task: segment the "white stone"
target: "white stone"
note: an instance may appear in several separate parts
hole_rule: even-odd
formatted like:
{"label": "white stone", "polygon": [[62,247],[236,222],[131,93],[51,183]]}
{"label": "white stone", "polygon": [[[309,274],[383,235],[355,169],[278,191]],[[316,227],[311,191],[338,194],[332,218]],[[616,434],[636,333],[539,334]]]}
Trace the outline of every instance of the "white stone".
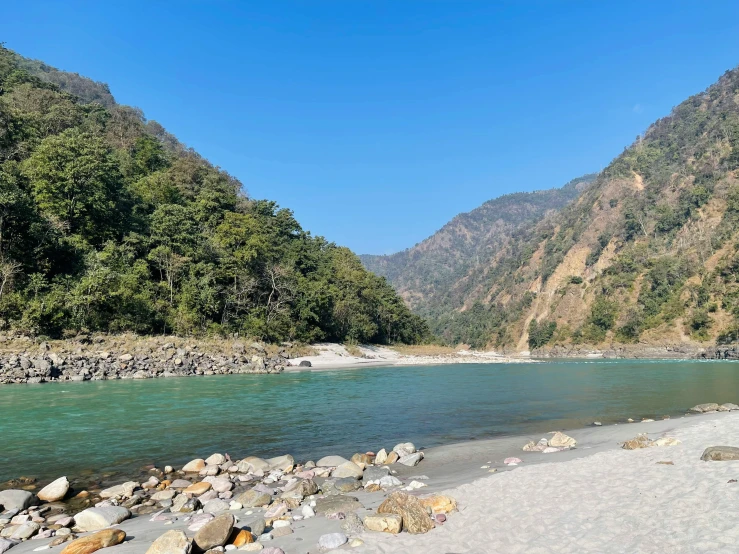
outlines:
{"label": "white stone", "polygon": [[57,479],[41,489],[37,495],[39,499],[48,502],[53,502],[62,500],[69,490],[69,482],[65,475]]}

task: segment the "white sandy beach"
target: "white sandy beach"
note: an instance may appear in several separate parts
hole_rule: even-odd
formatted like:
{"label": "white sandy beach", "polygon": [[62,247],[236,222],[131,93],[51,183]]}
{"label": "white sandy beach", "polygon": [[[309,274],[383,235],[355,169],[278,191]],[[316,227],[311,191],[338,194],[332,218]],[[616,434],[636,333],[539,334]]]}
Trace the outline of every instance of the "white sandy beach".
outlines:
{"label": "white sandy beach", "polygon": [[[347,369],[360,367],[402,365],[432,365],[470,363],[511,363],[532,362],[526,357],[516,357],[504,356],[492,351],[478,351],[461,349],[453,353],[440,355],[412,355],[402,354],[388,347],[371,345],[360,345],[356,347],[362,352],[361,356],[351,355],[343,345],[335,343],[322,343],[311,345],[318,354],[296,358],[290,360],[291,366],[284,369],[288,371],[318,369]],[[307,361],[311,363],[311,367],[298,367],[301,361]]]}
{"label": "white sandy beach", "polygon": [[[451,515],[443,526],[421,536],[365,534],[360,552],[389,554],[482,553],[510,554],[569,553],[733,553],[738,551],[739,483],[728,483],[732,479],[739,479],[739,461],[705,462],[699,459],[705,447],[719,445],[739,445],[739,413],[706,415],[667,422],[625,425],[601,429],[606,432],[618,430],[632,436],[639,432],[651,432],[650,437],[669,436],[681,439],[682,445],[626,451],[613,444],[610,450],[556,464],[561,454],[551,455],[551,462],[527,466],[525,462],[514,470],[492,475],[445,491],[459,501],[460,513]],[[652,432],[667,427],[675,427],[668,432]],[[669,460],[675,465],[657,464]]]}

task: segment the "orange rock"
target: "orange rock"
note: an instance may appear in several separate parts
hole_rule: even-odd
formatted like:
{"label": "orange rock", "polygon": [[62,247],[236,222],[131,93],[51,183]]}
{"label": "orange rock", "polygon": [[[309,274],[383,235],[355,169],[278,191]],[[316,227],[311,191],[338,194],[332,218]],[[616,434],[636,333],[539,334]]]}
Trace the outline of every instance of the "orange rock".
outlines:
{"label": "orange rock", "polygon": [[457,509],[456,500],[448,496],[442,495],[435,495],[419,499],[421,503],[424,507],[431,509],[433,513],[447,514]]}
{"label": "orange rock", "polygon": [[386,459],[385,464],[393,464],[397,462],[399,458],[399,455],[395,452],[393,451],[388,454]]}
{"label": "orange rock", "polygon": [[254,536],[248,530],[235,528],[231,538],[230,538],[229,542],[238,548],[246,544],[253,543],[254,541]]}
{"label": "orange rock", "polygon": [[195,495],[195,496],[199,496],[210,490],[212,485],[208,482],[199,482],[189,486],[185,488],[183,492]]}
{"label": "orange rock", "polygon": [[61,554],[91,554],[99,550],[122,543],[125,539],[126,533],[119,529],[106,529],[91,535],[77,539],[67,545],[61,552]]}
{"label": "orange rock", "polygon": [[88,491],[84,490],[83,490],[76,495],[75,498],[87,498],[90,494]]}

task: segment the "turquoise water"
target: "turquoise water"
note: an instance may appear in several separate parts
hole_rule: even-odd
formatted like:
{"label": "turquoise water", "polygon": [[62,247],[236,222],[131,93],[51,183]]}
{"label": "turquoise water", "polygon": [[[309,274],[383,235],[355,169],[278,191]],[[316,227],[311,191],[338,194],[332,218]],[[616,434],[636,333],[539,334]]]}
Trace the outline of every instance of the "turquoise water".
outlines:
{"label": "turquoise water", "polygon": [[277,376],[245,375],[33,385],[0,386],[0,482],[23,475],[43,478],[81,475],[88,471],[133,474],[146,464],[177,465],[192,458],[222,451],[237,457],[248,455],[268,456],[289,453],[304,460],[331,453],[350,455],[356,451],[374,450],[408,440],[423,448],[472,439],[582,427],[597,419],[604,423],[679,413],[700,402],[739,402],[739,365],[729,362],[618,361],[560,361],[541,363],[372,368],[354,370],[290,373]]}

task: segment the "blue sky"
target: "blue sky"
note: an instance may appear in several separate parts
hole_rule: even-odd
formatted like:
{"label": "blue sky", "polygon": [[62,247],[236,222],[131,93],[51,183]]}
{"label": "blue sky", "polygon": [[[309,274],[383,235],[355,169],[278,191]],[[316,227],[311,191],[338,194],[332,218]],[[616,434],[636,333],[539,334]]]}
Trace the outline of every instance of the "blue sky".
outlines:
{"label": "blue sky", "polygon": [[682,2],[554,2],[393,1],[137,2],[23,1],[0,5],[0,41],[22,54],[108,83],[119,102],[136,106],[216,164],[238,177],[252,197],[273,199],[293,210],[304,228],[362,253],[390,253],[416,244],[456,215],[503,193],[556,187],[584,173],[600,170],[654,120],[669,113],[674,105],[711,84],[726,70],[739,64],[739,1]]}

